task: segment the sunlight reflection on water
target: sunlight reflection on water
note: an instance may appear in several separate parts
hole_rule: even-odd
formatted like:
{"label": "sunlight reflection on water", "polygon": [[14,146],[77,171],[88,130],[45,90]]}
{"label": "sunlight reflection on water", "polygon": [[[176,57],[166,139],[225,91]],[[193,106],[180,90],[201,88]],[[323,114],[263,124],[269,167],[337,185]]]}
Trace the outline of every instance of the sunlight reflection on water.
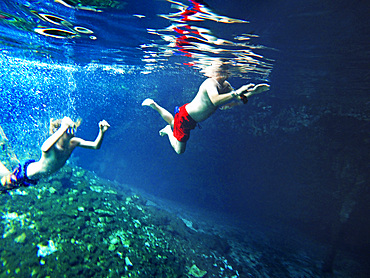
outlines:
{"label": "sunlight reflection on water", "polygon": [[[113,1],[56,0],[55,2],[25,1],[14,2],[6,0],[0,3],[0,43],[5,54],[30,59],[44,58],[65,63],[87,64],[91,62],[116,66],[132,64],[142,67],[142,73],[146,74],[175,66],[189,66],[199,71],[211,64],[214,59],[223,59],[230,66],[232,74],[237,77],[248,78],[252,77],[267,81],[274,62],[259,53],[269,48],[255,42],[260,37],[252,32],[240,32],[240,28],[246,31],[249,22],[244,19],[238,19],[218,14],[209,6],[200,0],[162,1],[153,1],[151,10],[141,3]],[[239,30],[230,29],[231,26],[238,26]]]}

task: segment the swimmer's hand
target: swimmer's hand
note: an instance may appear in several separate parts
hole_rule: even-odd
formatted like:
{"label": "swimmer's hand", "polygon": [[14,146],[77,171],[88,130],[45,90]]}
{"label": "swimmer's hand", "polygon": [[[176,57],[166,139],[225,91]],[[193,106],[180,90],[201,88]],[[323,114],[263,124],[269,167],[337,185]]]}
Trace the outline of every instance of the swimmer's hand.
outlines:
{"label": "swimmer's hand", "polygon": [[61,125],[63,125],[69,127],[73,127],[75,123],[73,122],[71,118],[67,117],[64,117],[62,120]]}
{"label": "swimmer's hand", "polygon": [[270,89],[270,85],[265,83],[259,84],[256,85],[251,83],[252,84],[245,85],[238,89],[238,91],[237,89],[233,95],[235,97],[242,99],[242,95],[247,98],[253,95],[262,93],[263,92],[267,91]]}
{"label": "swimmer's hand", "polygon": [[254,86],[252,87],[254,88],[249,89],[248,92],[250,95],[258,94],[269,90],[270,86],[269,84],[263,83],[262,84],[258,84]]}
{"label": "swimmer's hand", "polygon": [[255,87],[255,84],[251,83],[252,84],[244,85],[235,91],[234,97],[235,96],[240,97],[242,95],[246,93],[251,90],[251,89]]}
{"label": "swimmer's hand", "polygon": [[103,133],[107,131],[110,126],[106,120],[103,120],[99,122],[99,127],[100,129]]}
{"label": "swimmer's hand", "polygon": [[43,144],[41,147],[41,151],[43,152],[47,152],[59,139],[65,132],[71,128],[71,132],[73,130],[74,122],[68,117],[64,117],[62,120],[61,125],[58,130],[51,135]]}

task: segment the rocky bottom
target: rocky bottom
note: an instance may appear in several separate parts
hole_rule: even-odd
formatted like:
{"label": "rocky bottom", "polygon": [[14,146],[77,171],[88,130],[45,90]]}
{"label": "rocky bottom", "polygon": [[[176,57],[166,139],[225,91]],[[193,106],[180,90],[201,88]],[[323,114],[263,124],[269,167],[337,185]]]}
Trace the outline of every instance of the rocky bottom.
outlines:
{"label": "rocky bottom", "polygon": [[[0,243],[1,277],[184,277],[324,277],[320,270],[322,262],[301,251],[284,250],[274,247],[267,235],[259,234],[250,229],[215,224],[190,214],[176,212],[135,193],[126,187],[99,178],[94,174],[77,167],[64,166],[57,174],[33,187],[20,189],[0,196],[0,230],[2,237]],[[342,270],[335,273],[333,277],[351,277]]]}

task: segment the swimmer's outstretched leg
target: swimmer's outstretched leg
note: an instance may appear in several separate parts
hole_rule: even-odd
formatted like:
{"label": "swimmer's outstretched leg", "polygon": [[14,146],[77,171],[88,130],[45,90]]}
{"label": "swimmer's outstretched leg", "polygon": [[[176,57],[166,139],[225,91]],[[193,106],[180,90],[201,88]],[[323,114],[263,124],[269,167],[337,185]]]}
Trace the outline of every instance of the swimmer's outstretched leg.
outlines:
{"label": "swimmer's outstretched leg", "polygon": [[186,142],[181,142],[176,139],[173,134],[173,132],[170,125],[167,125],[167,126],[160,130],[159,132],[160,136],[164,136],[167,135],[169,139],[171,145],[177,154],[181,154],[185,152],[186,144]]}
{"label": "swimmer's outstretched leg", "polygon": [[155,101],[149,98],[148,98],[143,101],[142,106],[148,106],[157,111],[160,115],[167,123],[173,127],[173,124],[174,118],[172,114],[162,107],[158,105]]}

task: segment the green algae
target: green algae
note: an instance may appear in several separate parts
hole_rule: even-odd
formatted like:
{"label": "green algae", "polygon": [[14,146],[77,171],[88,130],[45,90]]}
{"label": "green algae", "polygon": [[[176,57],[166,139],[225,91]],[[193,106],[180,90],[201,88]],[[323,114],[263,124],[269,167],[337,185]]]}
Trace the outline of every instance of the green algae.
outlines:
{"label": "green algae", "polygon": [[194,266],[193,264],[189,271],[189,275],[194,276],[192,277],[200,278],[204,277],[207,273],[208,272],[200,269],[194,264]]}
{"label": "green algae", "polygon": [[[3,235],[0,257],[3,267],[0,271],[0,276],[29,277],[171,277],[188,277],[190,268],[194,263],[214,269],[214,274],[218,277],[218,268],[212,266],[217,263],[208,246],[209,236],[188,228],[181,219],[161,209],[146,205],[147,201],[138,195],[124,192],[117,185],[101,179],[89,172],[76,167],[65,166],[57,174],[45,181],[41,181],[37,186],[16,191],[12,191],[10,195],[2,195],[0,201],[2,211],[0,222],[0,231]],[[236,272],[228,272],[234,276]]]}

